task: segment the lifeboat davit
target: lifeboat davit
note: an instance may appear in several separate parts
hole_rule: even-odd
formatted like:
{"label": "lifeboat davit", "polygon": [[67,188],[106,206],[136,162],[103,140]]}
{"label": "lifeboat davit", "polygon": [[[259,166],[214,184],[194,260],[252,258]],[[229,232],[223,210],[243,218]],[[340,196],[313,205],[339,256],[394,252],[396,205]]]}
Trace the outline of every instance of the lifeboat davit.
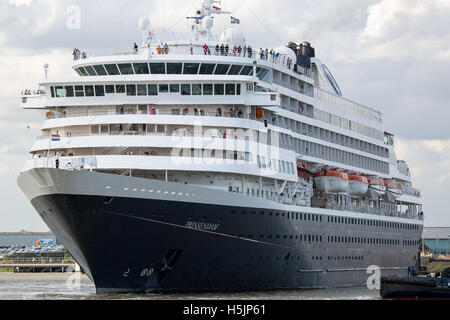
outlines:
{"label": "lifeboat davit", "polygon": [[367,178],[369,183],[370,189],[374,191],[379,195],[384,195],[386,192],[386,187],[383,179],[382,179],[378,177],[371,177]]}
{"label": "lifeboat davit", "polygon": [[297,167],[298,177],[305,179],[308,179],[314,176],[314,172],[311,171],[307,169],[306,165],[298,165]]}
{"label": "lifeboat davit", "polygon": [[336,168],[331,170],[325,170],[320,172],[315,175],[314,182],[315,187],[320,191],[324,193],[348,193],[349,185],[349,179],[347,173],[339,172]]}
{"label": "lifeboat davit", "polygon": [[369,183],[367,178],[354,173],[348,175],[349,181],[349,192],[347,192],[351,195],[356,195],[360,196],[361,195],[365,195],[367,192],[369,187]]}
{"label": "lifeboat davit", "polygon": [[400,183],[393,180],[385,180],[386,189],[396,197],[400,197],[403,193],[402,189],[402,185]]}

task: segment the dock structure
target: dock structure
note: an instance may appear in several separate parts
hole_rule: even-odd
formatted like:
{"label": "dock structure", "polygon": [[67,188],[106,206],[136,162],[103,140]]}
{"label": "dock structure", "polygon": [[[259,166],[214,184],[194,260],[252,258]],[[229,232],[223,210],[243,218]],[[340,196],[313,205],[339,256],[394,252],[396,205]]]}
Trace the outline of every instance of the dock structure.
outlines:
{"label": "dock structure", "polygon": [[46,263],[42,264],[32,263],[10,263],[6,264],[0,264],[0,269],[12,269],[14,273],[56,273],[75,272],[80,271],[80,267],[76,264],[72,263]]}

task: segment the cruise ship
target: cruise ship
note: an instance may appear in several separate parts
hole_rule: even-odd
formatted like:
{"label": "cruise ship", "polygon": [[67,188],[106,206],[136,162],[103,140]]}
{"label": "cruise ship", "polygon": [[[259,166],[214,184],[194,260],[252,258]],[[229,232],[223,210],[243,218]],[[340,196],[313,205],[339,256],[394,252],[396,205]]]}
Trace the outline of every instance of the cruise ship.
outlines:
{"label": "cruise ship", "polygon": [[[369,277],[368,268],[377,265],[383,275],[404,274],[416,260],[423,225],[422,198],[420,191],[412,187],[411,174],[406,162],[397,159],[394,150],[394,136],[384,126],[381,112],[345,98],[330,70],[317,56],[309,42],[291,42],[279,48],[268,49],[247,42],[238,20],[212,0],[203,0],[188,21],[191,25],[190,36],[176,40],[160,39],[152,32],[148,18],[138,21],[144,38],[129,51],[97,57],[75,49],[72,74],[63,78],[44,77],[37,92],[22,92],[21,108],[41,111],[44,123],[41,133],[30,150],[30,156],[18,179],[18,184],[41,217],[94,283],[97,293],[162,292],[259,291],[365,285]],[[227,27],[216,33],[214,23],[216,15],[232,19]]]}

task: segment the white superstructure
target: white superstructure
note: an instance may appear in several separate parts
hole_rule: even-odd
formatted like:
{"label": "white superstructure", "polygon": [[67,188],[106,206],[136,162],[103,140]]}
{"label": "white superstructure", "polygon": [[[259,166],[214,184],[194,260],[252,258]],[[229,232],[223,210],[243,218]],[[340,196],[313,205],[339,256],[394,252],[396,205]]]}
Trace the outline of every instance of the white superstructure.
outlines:
{"label": "white superstructure", "polygon": [[[393,144],[393,136],[384,129],[381,113],[345,98],[328,68],[315,55],[314,50],[308,43],[275,49],[275,55],[267,54],[266,49],[246,42],[245,35],[236,27],[231,27],[215,38],[212,31],[214,14],[229,14],[214,6],[216,1],[203,1],[193,17],[191,40],[167,41],[153,38],[147,19],[140,20],[143,37],[142,45],[136,50],[111,56],[76,58],[72,66],[77,75],[56,79],[51,77],[40,82],[41,91],[34,95],[28,92],[21,97],[22,108],[42,110],[46,117],[42,132],[30,151],[31,157],[24,169],[55,167],[68,170],[88,170],[202,187],[226,193],[231,192],[254,198],[261,198],[286,205],[356,212],[414,219],[420,218],[422,200],[419,191],[412,188],[410,172],[405,162],[396,160]],[[375,197],[369,187],[368,196],[355,192],[322,192],[313,186],[313,178],[298,177],[298,165],[314,173],[332,168],[367,177],[377,177],[397,183],[396,192]]]}

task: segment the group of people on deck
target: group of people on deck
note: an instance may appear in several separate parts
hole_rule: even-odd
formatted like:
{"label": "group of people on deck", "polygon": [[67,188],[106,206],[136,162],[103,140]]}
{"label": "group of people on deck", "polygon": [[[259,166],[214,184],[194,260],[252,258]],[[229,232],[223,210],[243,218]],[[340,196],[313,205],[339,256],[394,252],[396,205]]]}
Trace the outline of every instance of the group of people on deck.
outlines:
{"label": "group of people on deck", "polygon": [[83,59],[86,59],[87,55],[86,57],[86,52],[82,52],[78,49],[76,47],[73,51],[74,62],[75,61],[81,59],[79,58]]}
{"label": "group of people on deck", "polygon": [[[235,45],[231,48],[228,44],[224,45],[224,44],[220,45],[220,47],[218,43],[215,47],[215,55],[226,56],[246,57],[247,55],[250,59],[251,58],[253,54],[253,50],[250,45],[248,47],[244,45],[243,49],[239,44],[239,46]],[[211,50],[209,46],[205,43],[203,47],[204,56],[205,55],[211,55]]]}

